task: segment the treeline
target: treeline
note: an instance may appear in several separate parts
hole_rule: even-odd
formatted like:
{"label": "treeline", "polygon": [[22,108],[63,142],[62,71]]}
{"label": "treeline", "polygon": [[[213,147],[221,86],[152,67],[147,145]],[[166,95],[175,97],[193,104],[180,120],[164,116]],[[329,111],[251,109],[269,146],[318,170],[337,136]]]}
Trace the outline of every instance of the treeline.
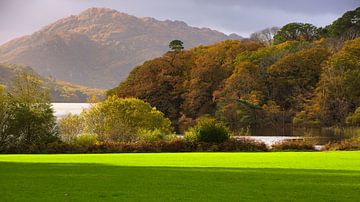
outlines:
{"label": "treeline", "polygon": [[174,132],[169,119],[165,117],[163,113],[142,100],[133,98],[120,98],[113,96],[101,102],[93,103],[89,110],[85,110],[79,115],[70,114],[56,121],[50,101],[50,92],[36,75],[23,73],[17,75],[13,81],[11,87],[0,86],[0,153],[91,153],[114,152],[171,152],[194,151],[268,151],[264,143],[246,139],[230,139],[230,133],[227,128],[210,118],[205,118],[197,121],[197,125],[189,130],[184,138],[176,136]]}
{"label": "treeline", "polygon": [[240,133],[250,128],[269,127],[302,126],[310,127],[327,126],[360,125],[360,37],[360,19],[360,7],[355,10],[347,12],[340,18],[324,28],[318,28],[310,24],[302,23],[290,23],[279,29],[267,29],[252,35],[252,39],[241,41],[226,41],[210,46],[201,46],[188,50],[180,50],[170,51],[163,56],[147,62],[135,68],[130,74],[126,81],[120,83],[119,87],[109,90],[107,95],[116,95],[120,97],[133,97],[141,99],[155,106],[169,118],[178,132],[182,133],[194,124],[196,119],[205,115],[209,115],[222,122],[233,131]]}

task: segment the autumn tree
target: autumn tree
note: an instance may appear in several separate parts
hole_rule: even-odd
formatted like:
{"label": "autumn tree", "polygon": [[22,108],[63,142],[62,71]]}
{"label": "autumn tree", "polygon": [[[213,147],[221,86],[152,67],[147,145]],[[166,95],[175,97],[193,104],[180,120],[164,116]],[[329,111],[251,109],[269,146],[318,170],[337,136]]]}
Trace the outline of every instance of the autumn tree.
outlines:
{"label": "autumn tree", "polygon": [[354,112],[356,107],[360,106],[360,62],[360,38],[359,38],[346,42],[342,49],[331,57],[327,63],[321,76],[317,91],[317,96],[316,100],[320,107],[321,118],[324,125],[344,124],[345,120],[349,113]]}
{"label": "autumn tree", "polygon": [[329,57],[330,53],[326,49],[316,48],[312,48],[310,49],[305,49],[295,53],[290,54],[278,61],[267,70],[268,74],[268,79],[270,86],[271,99],[277,102],[282,108],[286,110],[291,108],[300,109],[304,100],[310,98],[319,80],[320,74],[322,69],[321,64]]}
{"label": "autumn tree", "polygon": [[190,79],[184,83],[187,91],[184,95],[185,100],[182,106],[185,115],[194,118],[206,114],[214,114],[216,105],[214,101],[214,94],[219,88],[226,78],[230,75],[234,68],[233,59],[241,52],[248,50],[255,50],[263,45],[255,42],[244,43],[237,41],[225,41],[213,46],[210,46],[203,50],[201,54],[195,58],[193,67],[190,71]]}

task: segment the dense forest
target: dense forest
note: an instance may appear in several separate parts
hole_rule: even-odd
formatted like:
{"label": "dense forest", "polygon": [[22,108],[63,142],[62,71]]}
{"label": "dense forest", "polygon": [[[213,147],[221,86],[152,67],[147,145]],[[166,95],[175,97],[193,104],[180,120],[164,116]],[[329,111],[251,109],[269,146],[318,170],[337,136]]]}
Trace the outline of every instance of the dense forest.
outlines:
{"label": "dense forest", "polygon": [[171,121],[176,130],[181,133],[194,124],[195,119],[204,116],[211,116],[224,123],[233,131],[240,132],[246,129],[266,127],[274,128],[290,126],[307,127],[360,125],[360,37],[360,7],[346,13],[330,25],[323,28],[318,28],[313,25],[304,23],[290,23],[279,29],[274,28],[268,29],[252,34],[250,39],[241,41],[233,40],[224,41],[210,46],[200,46],[189,50],[173,49],[161,57],[148,61],[134,69],[130,74],[126,81],[121,82],[119,86],[108,91],[108,95],[116,95],[120,97],[135,97],[150,103],[165,114]]}

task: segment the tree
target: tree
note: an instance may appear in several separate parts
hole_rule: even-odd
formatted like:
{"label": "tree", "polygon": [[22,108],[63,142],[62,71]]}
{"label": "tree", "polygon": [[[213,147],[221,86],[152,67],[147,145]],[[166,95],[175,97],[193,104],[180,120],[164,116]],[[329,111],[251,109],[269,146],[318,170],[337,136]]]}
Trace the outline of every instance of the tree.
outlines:
{"label": "tree", "polygon": [[216,114],[218,118],[228,126],[231,130],[235,131],[239,131],[245,128],[252,128],[261,124],[262,111],[260,106],[241,99],[237,99],[227,103],[223,102],[218,102],[218,109]]}
{"label": "tree", "polygon": [[51,107],[49,91],[43,87],[41,81],[35,75],[22,73],[17,75],[11,87],[8,92],[8,107],[9,119],[7,123],[7,129],[5,135],[6,143],[8,147],[16,147],[21,150],[33,145],[42,145],[57,140],[56,120]]}
{"label": "tree", "polygon": [[318,28],[311,24],[305,23],[289,23],[284,26],[279,30],[278,30],[274,36],[274,43],[277,44],[287,41],[295,40],[300,41],[312,41],[318,38],[319,36],[319,32]]}
{"label": "tree", "polygon": [[358,107],[355,111],[355,112],[350,114],[346,119],[346,124],[352,126],[360,126],[360,107]]}
{"label": "tree", "polygon": [[0,152],[5,149],[4,147],[8,141],[7,131],[9,118],[8,101],[8,97],[5,90],[5,86],[1,85],[0,86]]}
{"label": "tree", "polygon": [[174,40],[169,43],[169,48],[173,51],[180,51],[184,49],[183,44],[183,42],[179,40]]}
{"label": "tree", "polygon": [[276,33],[279,29],[278,27],[270,27],[272,28],[267,28],[251,34],[250,37],[251,40],[259,41],[267,45],[271,45],[273,42],[273,38]]}
{"label": "tree", "polygon": [[360,106],[360,62],[360,38],[358,38],[346,42],[342,49],[331,57],[324,68],[317,90],[316,103],[319,103],[322,123],[326,125],[339,125],[344,124],[345,120],[349,113],[353,112],[357,106]]}
{"label": "tree", "polygon": [[97,135],[100,141],[110,142],[115,141],[135,141],[139,139],[139,135],[143,130],[152,131],[158,130],[162,133],[170,135],[172,132],[171,124],[170,120],[164,117],[164,114],[149,104],[141,100],[133,98],[119,98],[115,96],[111,96],[104,101],[96,104],[87,111],[84,111],[81,116],[84,118],[85,132]]}
{"label": "tree", "polygon": [[84,126],[83,125],[83,119],[82,117],[78,115],[74,115],[70,113],[66,116],[62,118],[58,121],[59,133],[59,135],[62,141],[67,142],[73,142],[77,139],[76,138],[78,135],[83,133]]}
{"label": "tree", "polygon": [[299,109],[306,98],[309,98],[312,94],[319,80],[322,68],[321,65],[330,55],[328,50],[320,48],[313,48],[309,49],[305,49],[288,55],[279,60],[267,70],[268,74],[268,79],[271,90],[271,98],[279,104],[283,109],[287,110],[291,108],[295,108]]}
{"label": "tree", "polygon": [[359,7],[354,10],[346,12],[343,16],[334,21],[331,25],[325,27],[325,34],[329,35],[329,36],[337,38],[341,38],[344,40],[350,40],[355,39],[355,38],[360,36],[360,7]]}
{"label": "tree", "polygon": [[237,99],[243,99],[248,101],[254,104],[260,104],[261,100],[257,99],[261,97],[261,92],[265,92],[266,88],[265,87],[265,76],[266,72],[265,69],[261,68],[257,65],[251,62],[245,61],[236,65],[234,70],[231,76],[226,79],[224,86],[220,93],[222,98],[230,102]]}

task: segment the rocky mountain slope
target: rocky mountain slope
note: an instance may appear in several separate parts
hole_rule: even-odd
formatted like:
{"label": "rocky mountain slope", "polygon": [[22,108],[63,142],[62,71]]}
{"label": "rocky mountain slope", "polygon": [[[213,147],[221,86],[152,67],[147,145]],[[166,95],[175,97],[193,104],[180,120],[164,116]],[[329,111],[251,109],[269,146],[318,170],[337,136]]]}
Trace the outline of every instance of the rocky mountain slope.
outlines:
{"label": "rocky mountain slope", "polygon": [[51,75],[57,79],[88,86],[99,88],[108,88],[116,86],[120,80],[125,79],[131,69],[147,60],[161,55],[168,50],[168,44],[170,40],[177,39],[182,40],[187,48],[193,47],[201,44],[205,45],[228,39],[241,39],[239,35],[232,34],[228,36],[220,32],[205,28],[197,28],[188,26],[186,23],[179,21],[159,21],[153,18],[139,18],[110,9],[102,8],[90,8],[77,15],[70,16],[57,21],[28,36],[18,38],[0,46],[0,62],[7,63],[19,64],[33,67],[36,72],[43,76],[47,76]]}

